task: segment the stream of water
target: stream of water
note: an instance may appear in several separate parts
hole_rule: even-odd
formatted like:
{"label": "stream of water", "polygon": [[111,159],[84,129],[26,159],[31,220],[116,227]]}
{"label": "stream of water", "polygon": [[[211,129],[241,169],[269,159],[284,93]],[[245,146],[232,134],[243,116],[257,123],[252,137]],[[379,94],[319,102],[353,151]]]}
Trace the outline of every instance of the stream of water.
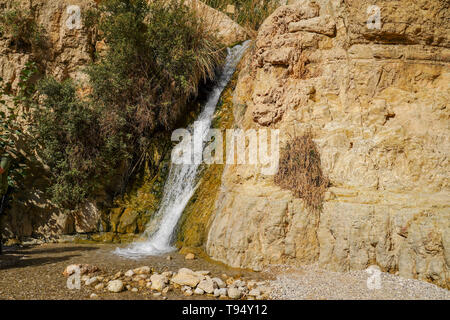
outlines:
{"label": "stream of water", "polygon": [[[153,255],[160,255],[175,250],[172,244],[175,229],[184,209],[195,191],[196,185],[196,178],[200,164],[195,161],[191,164],[171,164],[167,180],[165,184],[160,207],[155,217],[159,222],[155,232],[151,233],[146,241],[134,243],[127,247],[123,248],[117,248],[114,252],[119,255],[127,258],[136,259],[144,256]],[[228,52],[224,66],[214,86],[209,93],[207,100],[203,108],[196,121],[201,121],[202,123],[200,135],[203,139],[207,136],[216,107],[221,95],[231,78],[238,64],[249,44],[249,40],[240,45],[237,45],[232,48],[228,48]],[[195,160],[196,152],[203,152],[200,150],[194,151],[193,154]],[[190,126],[187,130],[192,131],[194,127]]]}

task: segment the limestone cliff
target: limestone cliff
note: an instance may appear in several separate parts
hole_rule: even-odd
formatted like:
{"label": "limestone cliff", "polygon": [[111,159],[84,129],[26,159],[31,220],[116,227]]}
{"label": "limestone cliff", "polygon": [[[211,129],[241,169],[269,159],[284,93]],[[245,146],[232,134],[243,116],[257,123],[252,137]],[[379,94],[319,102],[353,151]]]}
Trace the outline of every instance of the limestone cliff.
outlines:
{"label": "limestone cliff", "polygon": [[[324,0],[320,1],[295,1],[279,8],[264,22],[255,41],[252,54],[248,56],[247,67],[241,71],[234,97],[236,125],[244,129],[266,127],[280,129],[280,143],[282,147],[292,136],[311,130],[320,151],[323,169],[331,181],[321,213],[316,214],[306,210],[302,200],[275,185],[272,177],[259,174],[257,168],[249,165],[226,166],[222,178],[222,184],[207,239],[206,250],[211,257],[235,267],[261,268],[272,263],[304,264],[318,261],[321,266],[334,270],[363,269],[372,264],[378,264],[384,271],[397,272],[402,276],[421,279],[446,287],[450,285],[450,192],[449,184],[450,114],[448,103],[450,99],[450,5],[447,1],[429,0],[407,1]],[[380,8],[380,27],[373,23],[371,4]]]}

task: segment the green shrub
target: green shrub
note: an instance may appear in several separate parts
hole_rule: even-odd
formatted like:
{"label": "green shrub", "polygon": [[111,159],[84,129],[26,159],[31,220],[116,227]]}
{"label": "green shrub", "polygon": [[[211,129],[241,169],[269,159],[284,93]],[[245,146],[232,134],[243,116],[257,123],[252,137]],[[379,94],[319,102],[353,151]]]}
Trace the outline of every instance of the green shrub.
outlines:
{"label": "green shrub", "polygon": [[45,30],[37,24],[32,13],[33,12],[17,9],[11,9],[13,10],[8,10],[0,14],[0,35],[6,36],[11,39],[12,45],[16,50],[31,51],[44,48],[46,43]]}
{"label": "green shrub", "polygon": [[108,0],[99,7],[98,28],[103,34],[108,47],[107,55],[88,69],[93,89],[93,98],[103,104],[111,112],[129,124],[134,124],[131,134],[146,135],[159,126],[169,129],[173,126],[184,110],[187,100],[195,94],[200,81],[213,77],[215,68],[221,61],[223,53],[215,39],[207,31],[202,23],[182,2],[174,0],[164,3],[159,0],[153,1],[149,6],[145,0],[126,1],[122,0]]}
{"label": "green shrub", "polygon": [[306,207],[315,212],[320,212],[322,209],[322,205],[325,192],[329,184],[329,179],[322,173],[321,165],[320,154],[310,132],[307,133],[288,142],[281,152],[279,165],[279,169],[274,180],[276,184],[284,188],[292,191],[296,197],[303,198],[305,202]]}
{"label": "green shrub", "polygon": [[35,124],[32,129],[38,145],[38,155],[49,168],[50,178],[50,186],[49,190],[53,201],[57,204],[71,208],[84,199],[92,190],[91,178],[95,179],[99,174],[96,166],[98,162],[98,153],[101,148],[101,143],[98,137],[98,129],[97,115],[87,104],[76,96],[76,89],[72,81],[65,81],[61,83],[51,78],[46,78],[39,83],[38,89],[44,96],[43,102],[33,111],[33,119]]}
{"label": "green shrub", "polygon": [[156,0],[149,4],[144,0],[109,0],[102,2],[97,11],[90,11],[85,26],[99,30],[108,48],[104,55],[97,57],[97,61],[87,68],[90,81],[91,94],[83,99],[78,96],[75,84],[70,81],[59,82],[53,79],[44,79],[37,85],[43,101],[36,104],[33,113],[33,125],[37,152],[44,164],[48,166],[51,174],[49,191],[54,202],[66,208],[75,208],[98,191],[104,188],[119,176],[121,184],[125,184],[145,161],[147,149],[157,132],[171,130],[186,110],[188,102],[195,94],[200,82],[213,77],[216,66],[223,61],[224,52],[216,40],[188,8],[176,0],[168,2]]}

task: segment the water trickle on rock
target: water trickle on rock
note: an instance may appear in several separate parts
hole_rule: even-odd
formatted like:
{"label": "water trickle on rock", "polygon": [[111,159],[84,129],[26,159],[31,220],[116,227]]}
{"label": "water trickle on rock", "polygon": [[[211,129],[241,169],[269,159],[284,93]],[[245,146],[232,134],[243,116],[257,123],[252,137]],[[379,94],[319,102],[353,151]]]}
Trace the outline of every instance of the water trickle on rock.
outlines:
{"label": "water trickle on rock", "polygon": [[[125,248],[118,248],[113,252],[126,258],[137,259],[144,256],[153,255],[160,255],[175,250],[172,244],[175,229],[185,207],[194,193],[196,186],[196,178],[200,164],[195,162],[191,164],[172,164],[169,173],[165,186],[160,208],[154,218],[159,222],[154,233],[150,225],[145,234],[150,234],[147,241],[134,243]],[[249,44],[249,40],[228,50],[228,54],[222,71],[216,83],[210,93],[204,107],[197,120],[202,122],[202,130],[200,134],[203,139],[207,136],[216,107],[221,95],[231,78],[239,61],[242,57]],[[192,126],[188,130],[193,131]]]}

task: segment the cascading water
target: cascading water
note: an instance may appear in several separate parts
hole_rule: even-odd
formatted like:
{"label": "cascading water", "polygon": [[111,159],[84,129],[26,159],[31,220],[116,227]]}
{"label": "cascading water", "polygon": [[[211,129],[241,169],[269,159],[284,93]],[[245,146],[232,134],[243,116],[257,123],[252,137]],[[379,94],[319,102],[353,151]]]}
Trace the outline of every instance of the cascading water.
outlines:
{"label": "cascading water", "polygon": [[[184,209],[195,190],[195,181],[200,163],[196,161],[190,164],[172,164],[169,173],[164,189],[163,196],[160,207],[155,217],[156,218],[160,217],[159,225],[156,231],[144,242],[135,243],[128,247],[122,249],[118,247],[114,252],[121,256],[134,259],[149,255],[157,255],[169,252],[175,249],[171,244],[173,234],[179,219]],[[216,107],[222,92],[230,80],[238,63],[242,57],[249,44],[248,40],[241,45],[237,45],[232,48],[228,48],[228,54],[222,71],[215,85],[209,94],[205,105],[197,120],[202,123],[200,135],[203,139],[207,136]],[[202,152],[202,150],[194,151],[194,160],[197,153]],[[193,131],[192,126],[188,130]]]}

